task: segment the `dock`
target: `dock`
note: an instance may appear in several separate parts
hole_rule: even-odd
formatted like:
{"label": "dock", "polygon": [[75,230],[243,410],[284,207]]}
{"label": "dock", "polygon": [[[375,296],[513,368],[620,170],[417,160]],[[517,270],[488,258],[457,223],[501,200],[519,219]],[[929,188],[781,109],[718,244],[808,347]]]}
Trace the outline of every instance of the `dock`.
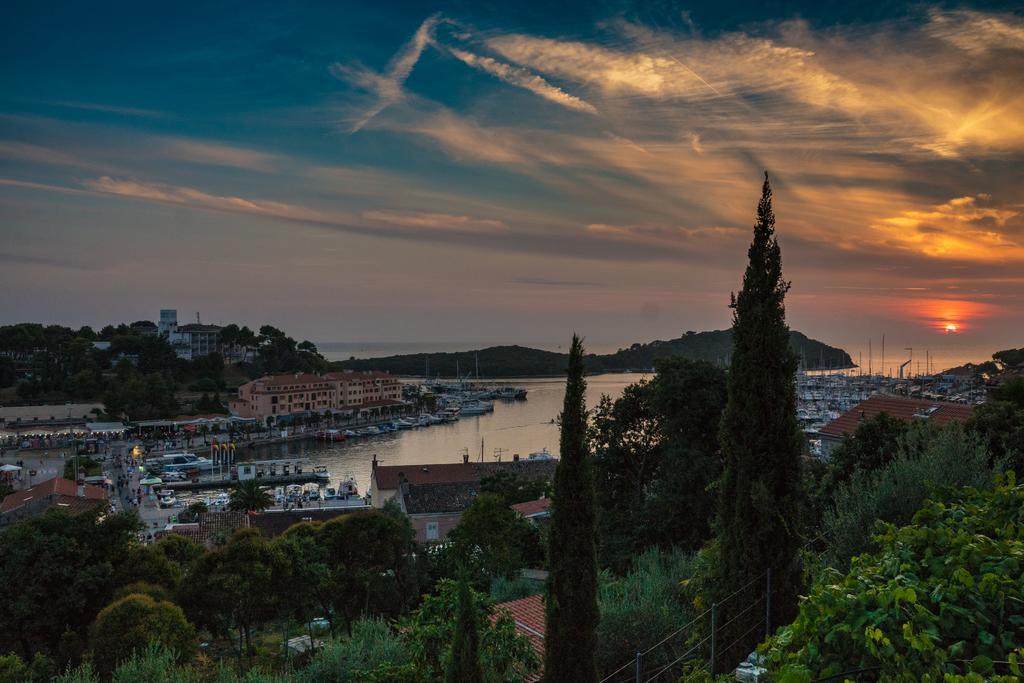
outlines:
{"label": "dock", "polygon": [[[222,476],[211,476],[201,477],[197,480],[176,482],[164,482],[160,487],[177,491],[232,488],[238,483],[238,479],[232,479],[229,474]],[[255,479],[260,485],[269,486],[274,486],[291,484],[320,483],[326,485],[330,482],[322,474],[311,471],[309,472],[260,476]]]}

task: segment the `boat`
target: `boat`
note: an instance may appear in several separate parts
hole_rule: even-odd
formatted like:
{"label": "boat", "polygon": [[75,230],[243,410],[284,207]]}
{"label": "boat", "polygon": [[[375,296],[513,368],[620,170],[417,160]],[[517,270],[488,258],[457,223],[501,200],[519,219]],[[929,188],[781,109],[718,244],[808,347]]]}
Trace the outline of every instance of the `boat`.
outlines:
{"label": "boat", "polygon": [[345,430],[344,429],[343,434],[346,438],[350,438],[359,436],[359,435],[356,431],[350,430]]}
{"label": "boat", "polygon": [[329,500],[336,499],[338,496],[337,490],[333,487],[328,487],[325,489],[324,498],[325,500]]}
{"label": "boat", "polygon": [[208,458],[185,452],[167,454],[146,459],[147,465],[162,472],[186,472],[194,470],[209,471],[216,467],[215,463]]}
{"label": "boat", "polygon": [[362,432],[363,435],[371,436],[378,435],[381,433],[380,429],[376,426],[370,426],[363,429]]}
{"label": "boat", "polygon": [[478,400],[473,400],[462,403],[460,407],[460,413],[463,415],[481,415],[491,411],[493,411],[493,403],[486,402]]}
{"label": "boat", "polygon": [[493,392],[496,398],[504,400],[525,400],[527,396],[527,390],[525,389],[510,386],[499,388]]}
{"label": "boat", "polygon": [[322,465],[318,465],[313,468],[313,472],[316,477],[321,480],[329,481],[330,477],[330,474],[326,467]]}
{"label": "boat", "polygon": [[316,438],[326,441],[333,442],[342,441],[346,438],[346,434],[340,430],[336,429],[327,429],[316,432]]}
{"label": "boat", "polygon": [[533,452],[528,455],[528,460],[550,460],[554,459],[552,455],[545,446],[541,451]]}
{"label": "boat", "polygon": [[339,483],[338,492],[338,498],[343,498],[358,497],[358,488],[355,479],[350,476]]}

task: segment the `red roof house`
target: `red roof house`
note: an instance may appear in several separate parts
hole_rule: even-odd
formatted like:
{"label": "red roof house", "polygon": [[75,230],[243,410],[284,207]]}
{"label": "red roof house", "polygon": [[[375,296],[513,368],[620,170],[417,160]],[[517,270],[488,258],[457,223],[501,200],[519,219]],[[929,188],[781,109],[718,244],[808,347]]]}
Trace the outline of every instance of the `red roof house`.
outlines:
{"label": "red roof house", "polygon": [[842,441],[843,436],[854,433],[861,421],[872,418],[882,413],[886,413],[895,418],[908,422],[919,420],[941,425],[956,421],[961,422],[966,421],[971,415],[974,409],[971,405],[942,402],[880,394],[876,394],[844,413],[819,431],[822,441],[823,451],[827,454]]}
{"label": "red roof house", "polygon": [[101,488],[86,484],[79,488],[75,481],[59,477],[54,477],[29,488],[11,493],[0,502],[0,514],[5,524],[39,514],[52,507],[63,508],[75,513],[90,510],[106,502],[108,494]]}
{"label": "red roof house", "polygon": [[[501,613],[508,613],[512,618],[518,632],[528,638],[542,664],[544,656],[544,640],[546,629],[546,623],[544,599],[542,593],[517,600],[496,604],[490,618],[493,624]],[[543,670],[539,669],[525,679],[526,683],[532,683],[543,679]]]}

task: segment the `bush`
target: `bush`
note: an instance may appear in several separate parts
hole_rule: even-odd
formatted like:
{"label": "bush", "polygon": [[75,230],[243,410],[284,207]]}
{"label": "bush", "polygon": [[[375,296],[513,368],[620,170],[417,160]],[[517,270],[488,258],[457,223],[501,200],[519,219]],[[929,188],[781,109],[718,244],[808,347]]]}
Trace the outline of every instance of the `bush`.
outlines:
{"label": "bush", "polygon": [[497,577],[491,581],[490,596],[495,603],[501,603],[520,599],[545,592],[544,582],[529,578],[520,576],[513,579],[505,577]]}
{"label": "bush", "polygon": [[[195,629],[186,619],[181,609],[170,602],[156,601],[147,595],[133,594],[116,601],[100,611],[90,631],[90,643],[95,663],[100,672],[112,671],[122,659],[153,644],[160,644],[171,650],[179,662],[186,660],[195,652],[196,640]],[[127,680],[159,680],[154,677],[141,677]]]}
{"label": "bush", "polygon": [[364,619],[353,622],[349,637],[331,642],[313,656],[308,666],[294,675],[294,683],[344,683],[368,681],[387,680],[386,676],[402,671],[412,672],[412,657],[408,645],[382,619]]}
{"label": "bush", "polygon": [[[666,553],[652,548],[636,558],[630,571],[624,577],[617,577],[607,572],[602,573],[599,590],[600,620],[597,631],[599,645],[597,655],[599,671],[609,673],[633,657],[637,650],[645,650],[688,622],[693,617],[693,609],[685,602],[679,583],[694,573],[694,555],[677,549]],[[666,664],[674,658],[668,648],[658,648],[644,658],[644,669]],[[685,634],[673,643],[678,644]]]}
{"label": "bush", "polygon": [[940,430],[912,429],[900,440],[899,452],[894,460],[876,472],[856,472],[848,484],[839,488],[834,494],[834,506],[826,512],[823,522],[825,536],[830,546],[825,557],[832,566],[842,569],[847,566],[850,558],[871,548],[871,538],[876,520],[899,525],[908,523],[928,495],[930,486],[940,485],[986,487],[995,473],[989,463],[988,453],[975,437],[958,425],[954,424]]}
{"label": "bush", "polygon": [[832,569],[810,591],[793,623],[779,630],[763,649],[779,681],[807,681],[867,669],[872,680],[923,681],[959,680],[955,677],[973,669],[979,680],[1020,680],[1015,677],[995,678],[993,662],[1021,660],[1024,651],[1024,534],[1024,486],[1016,486],[1010,473],[991,491],[968,488],[947,493],[946,500],[926,501],[910,525],[900,528],[886,523],[875,538],[879,552],[855,557],[845,577]]}

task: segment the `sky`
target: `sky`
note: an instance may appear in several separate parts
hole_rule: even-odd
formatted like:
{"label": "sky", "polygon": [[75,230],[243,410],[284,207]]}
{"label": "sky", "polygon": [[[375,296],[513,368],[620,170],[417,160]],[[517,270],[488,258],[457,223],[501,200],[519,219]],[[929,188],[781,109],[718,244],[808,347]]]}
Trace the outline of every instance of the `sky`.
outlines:
{"label": "sky", "polygon": [[553,342],[578,331],[601,347],[729,326],[729,293],[739,287],[764,171],[771,176],[785,275],[793,284],[786,304],[790,326],[830,343],[859,348],[886,332],[891,344],[1002,349],[1024,343],[1024,19],[1013,3],[970,4],[770,2],[497,2],[431,3],[3,3],[0,68],[0,324],[28,320],[76,325],[157,318],[159,308],[178,308],[180,319],[274,325],[313,341],[408,341]]}

